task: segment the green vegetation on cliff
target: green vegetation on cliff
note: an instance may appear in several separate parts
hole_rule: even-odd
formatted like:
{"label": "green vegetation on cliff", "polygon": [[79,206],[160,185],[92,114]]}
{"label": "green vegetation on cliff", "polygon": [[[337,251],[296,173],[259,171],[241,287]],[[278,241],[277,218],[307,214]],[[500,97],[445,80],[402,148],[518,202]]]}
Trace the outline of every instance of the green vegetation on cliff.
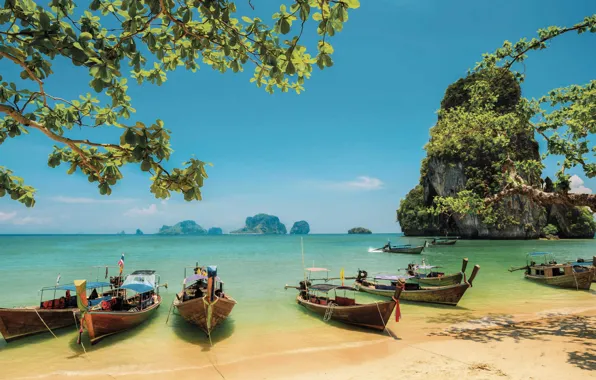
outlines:
{"label": "green vegetation on cliff", "polygon": [[290,234],[308,234],[310,231],[310,227],[307,221],[301,220],[303,221],[298,221],[294,223],[290,231]]}
{"label": "green vegetation on cliff", "polygon": [[425,204],[424,195],[424,189],[422,185],[418,185],[408,193],[405,198],[400,201],[399,209],[397,211],[397,218],[402,228],[408,230],[410,235],[434,235],[438,229],[437,217],[430,212],[428,205]]}
{"label": "green vegetation on cliff", "polygon": [[203,228],[194,221],[190,220],[186,220],[178,223],[173,226],[169,226],[165,225],[160,228],[158,234],[163,235],[203,235],[207,234],[207,230]]}
{"label": "green vegetation on cliff", "polygon": [[[521,86],[525,75],[512,69],[527,58],[529,52],[546,48],[550,41],[563,34],[573,32],[596,32],[596,14],[571,27],[551,27],[539,30],[537,39],[523,39],[514,44],[507,41],[492,54],[485,54],[482,60],[468,75],[449,86],[442,101],[437,124],[431,129],[429,142],[425,147],[427,154],[421,165],[420,187],[411,191],[401,203],[397,215],[403,231],[416,233],[428,226],[428,211],[437,216],[441,229],[470,237],[535,238],[541,234],[548,221],[564,237],[593,237],[596,229],[591,212],[577,206],[588,206],[596,210],[596,194],[569,194],[569,169],[580,168],[588,178],[596,176],[596,163],[592,162],[593,143],[588,139],[596,133],[596,81],[552,90],[542,98],[529,100],[521,97]],[[545,155],[563,156],[555,183],[541,179],[543,165],[536,137],[544,139],[546,148]]]}
{"label": "green vegetation on cliff", "polygon": [[350,229],[348,232],[348,234],[372,234],[372,231],[368,229],[361,227],[357,227]]}
{"label": "green vegetation on cliff", "polygon": [[256,215],[252,217],[247,217],[244,227],[238,230],[231,232],[233,234],[286,234],[287,232],[286,228],[284,224],[280,222],[279,218],[276,216],[261,213]]}

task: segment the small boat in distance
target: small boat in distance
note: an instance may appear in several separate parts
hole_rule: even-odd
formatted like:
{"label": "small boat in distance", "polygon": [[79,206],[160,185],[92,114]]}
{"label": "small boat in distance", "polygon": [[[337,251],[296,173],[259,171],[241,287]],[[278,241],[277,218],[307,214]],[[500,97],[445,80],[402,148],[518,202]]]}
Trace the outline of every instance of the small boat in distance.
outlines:
{"label": "small boat in distance", "polygon": [[381,248],[375,249],[371,251],[374,252],[398,253],[405,254],[420,254],[424,250],[425,246],[412,246],[411,244],[397,245],[393,246],[389,240],[386,245]]}
{"label": "small boat in distance", "polygon": [[[0,308],[0,332],[6,341],[9,342],[24,337],[40,333],[49,332],[58,329],[75,325],[79,312],[77,301],[76,288],[74,284],[67,284],[59,285],[59,278],[56,285],[42,288],[41,293],[40,302],[38,306],[32,306],[8,308]],[[88,282],[85,289],[93,289],[92,294],[96,295],[96,299],[90,300],[91,304],[97,304],[103,300],[103,289],[110,288],[110,283],[106,282]],[[47,296],[48,292],[52,292],[51,299],[44,301],[44,292]],[[57,292],[64,295],[57,297]],[[96,289],[101,289],[99,294]]]}
{"label": "small boat in distance", "polygon": [[[401,299],[405,301],[441,304],[456,306],[461,299],[468,288],[472,287],[472,283],[480,269],[480,265],[475,265],[469,280],[466,279],[464,273],[464,279],[462,283],[444,286],[422,286],[416,283],[406,282],[405,286],[401,294]],[[369,280],[367,271],[359,269],[354,286],[357,290],[379,296],[390,297],[397,288],[400,282],[411,280],[413,276],[385,275],[377,275]]]}
{"label": "small boat in distance", "polygon": [[458,237],[454,237],[450,238],[445,237],[443,238],[433,238],[433,240],[429,242],[427,241],[425,245],[428,246],[446,246],[455,245],[457,242]]}
{"label": "small boat in distance", "polygon": [[594,271],[589,267],[567,263],[557,263],[552,253],[546,252],[532,252],[527,255],[527,263],[525,266],[509,269],[510,272],[521,270],[525,270],[524,275],[526,279],[543,284],[564,288],[569,288],[579,290],[589,290],[594,276]]}
{"label": "small boat in distance", "polygon": [[[103,338],[135,327],[146,321],[154,314],[161,303],[161,298],[159,294],[159,287],[164,285],[167,289],[167,284],[159,285],[160,276],[153,270],[137,270],[127,276],[117,292],[109,300],[104,300],[98,305],[93,306],[87,304],[87,298],[83,290],[81,303],[88,308],[82,312],[82,325],[87,329],[91,343],[95,344]],[[85,280],[74,281],[79,291],[79,287],[84,288]],[[132,290],[133,294],[129,294]]]}
{"label": "small boat in distance", "polygon": [[[297,289],[299,293],[296,298],[297,303],[309,311],[322,317],[324,321],[334,320],[335,321],[381,331],[385,330],[392,313],[396,308],[396,321],[400,318],[399,301],[402,287],[398,285],[392,293],[392,301],[363,304],[356,303],[354,295],[356,289],[349,286],[337,285],[326,283],[332,279],[328,277],[329,270],[325,268],[308,268],[304,270],[308,275],[297,287],[286,285],[284,289],[293,288]],[[311,278],[312,273],[327,273],[326,278],[315,279]],[[320,281],[325,283],[312,284],[312,281]]]}
{"label": "small boat in distance", "polygon": [[407,274],[413,278],[409,282],[414,282],[422,286],[441,286],[452,285],[461,283],[468,264],[468,259],[464,258],[462,261],[461,273],[446,274],[443,272],[439,272],[435,270],[438,266],[427,265],[423,259],[421,265],[415,264],[414,263],[408,264],[408,268],[405,269]]}
{"label": "small boat in distance", "polygon": [[173,305],[187,322],[198,326],[210,337],[212,330],[226,320],[237,302],[224,292],[223,283],[217,275],[217,266],[198,267],[198,262],[194,268],[194,274],[187,277],[187,268],[185,268],[183,286],[182,291],[176,295]]}

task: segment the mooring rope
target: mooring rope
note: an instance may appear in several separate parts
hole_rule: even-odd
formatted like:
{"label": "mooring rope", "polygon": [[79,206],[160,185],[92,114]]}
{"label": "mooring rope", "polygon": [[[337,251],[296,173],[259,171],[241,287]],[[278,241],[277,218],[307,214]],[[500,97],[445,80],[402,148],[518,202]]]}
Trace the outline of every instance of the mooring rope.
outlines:
{"label": "mooring rope", "polygon": [[[74,319],[77,332],[79,331],[79,329],[78,325],[75,311],[73,309],[73,317]],[[82,339],[81,338],[80,344],[83,349],[84,353],[87,354],[86,350],[82,341]]]}
{"label": "mooring rope", "polygon": [[38,312],[36,307],[34,310],[39,318],[47,329],[48,329],[53,336],[57,339],[57,337],[45,322]]}

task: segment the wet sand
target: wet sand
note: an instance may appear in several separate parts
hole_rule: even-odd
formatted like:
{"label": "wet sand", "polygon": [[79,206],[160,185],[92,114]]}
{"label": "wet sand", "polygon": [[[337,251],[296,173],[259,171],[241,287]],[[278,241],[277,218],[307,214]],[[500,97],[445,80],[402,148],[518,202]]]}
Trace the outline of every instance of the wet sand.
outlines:
{"label": "wet sand", "polygon": [[[546,310],[536,313],[504,314],[487,314],[477,319],[459,311],[439,314],[434,320],[403,323],[392,320],[388,326],[397,337],[322,323],[314,328],[283,331],[272,328],[266,332],[259,330],[243,334],[242,341],[232,341],[223,337],[212,347],[206,339],[167,339],[155,340],[141,336],[137,339],[89,347],[87,355],[69,338],[72,345],[72,356],[56,361],[54,355],[19,357],[21,362],[3,363],[1,378],[40,379],[55,379],[69,377],[96,379],[215,379],[360,379],[367,377],[378,379],[420,379],[438,375],[448,378],[487,379],[585,379],[596,378],[596,308],[568,308]],[[37,368],[44,370],[32,370],[33,359]]]}

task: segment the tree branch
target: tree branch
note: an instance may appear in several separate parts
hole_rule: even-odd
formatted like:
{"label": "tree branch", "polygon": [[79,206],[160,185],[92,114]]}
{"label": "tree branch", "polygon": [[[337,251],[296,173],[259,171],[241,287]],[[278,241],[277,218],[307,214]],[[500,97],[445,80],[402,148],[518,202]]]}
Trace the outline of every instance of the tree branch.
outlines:
{"label": "tree branch", "polygon": [[44,86],[43,88],[44,83],[38,78],[37,77],[34,72],[30,69],[26,63],[21,61],[15,57],[7,53],[0,51],[0,56],[4,57],[10,60],[16,64],[19,65],[24,68],[30,78],[34,81],[38,83],[40,89],[40,93],[44,98],[44,105],[47,106],[47,99],[45,95]]}
{"label": "tree branch", "polygon": [[507,197],[514,195],[525,195],[534,200],[544,205],[554,205],[579,206],[585,206],[589,207],[593,210],[596,210],[596,194],[580,194],[555,192],[551,193],[525,184],[518,184],[511,187],[507,187],[495,195],[485,198],[484,201],[486,205],[497,203]]}

